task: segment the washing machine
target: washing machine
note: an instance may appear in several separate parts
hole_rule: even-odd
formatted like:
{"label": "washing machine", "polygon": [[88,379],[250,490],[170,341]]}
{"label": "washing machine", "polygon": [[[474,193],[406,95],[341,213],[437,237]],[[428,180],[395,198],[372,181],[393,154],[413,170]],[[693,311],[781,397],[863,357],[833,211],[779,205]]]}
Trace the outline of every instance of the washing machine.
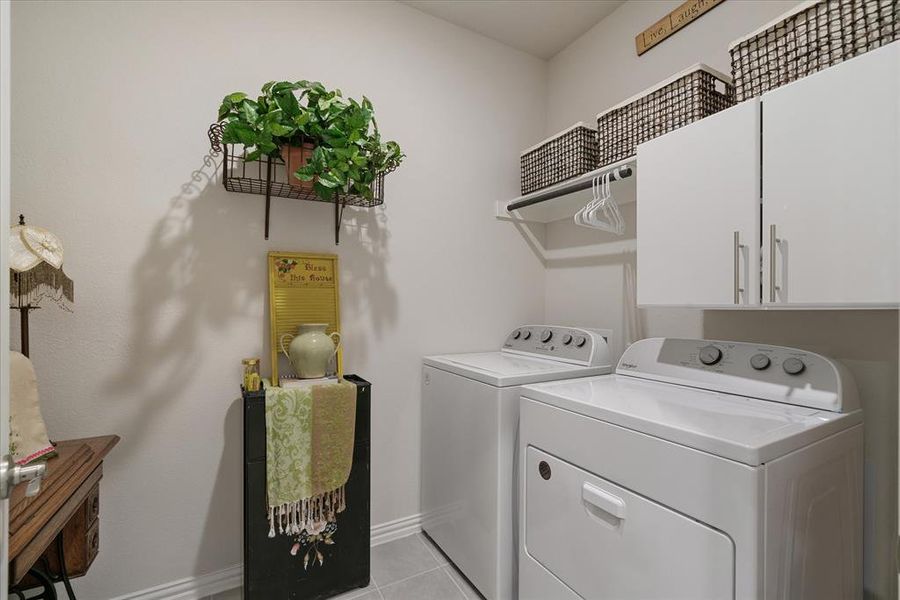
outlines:
{"label": "washing machine", "polygon": [[863,420],[854,381],[842,365],[820,355],[796,349],[748,343],[656,338],[639,341],[625,350],[613,375],[527,386],[522,391],[520,423],[520,510],[519,597],[524,600],[636,599],[847,600],[862,597]]}
{"label": "washing machine", "polygon": [[511,332],[496,351],[424,357],[422,383],[422,443],[421,500],[423,529],[487,600],[510,600],[516,597],[516,449],[519,399],[523,385],[610,373],[612,369],[608,343],[610,331],[538,325],[520,327]]}

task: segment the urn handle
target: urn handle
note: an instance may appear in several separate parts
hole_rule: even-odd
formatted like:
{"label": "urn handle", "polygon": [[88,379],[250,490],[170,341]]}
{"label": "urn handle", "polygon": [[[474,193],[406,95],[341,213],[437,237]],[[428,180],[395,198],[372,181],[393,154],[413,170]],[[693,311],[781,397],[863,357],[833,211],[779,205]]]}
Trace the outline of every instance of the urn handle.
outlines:
{"label": "urn handle", "polygon": [[[334,331],[329,335],[334,343],[335,347],[332,357],[336,355],[341,345],[342,339],[341,335],[338,331]],[[336,340],[335,338],[336,335]]]}
{"label": "urn handle", "polygon": [[291,360],[290,356],[284,345],[284,339],[289,337],[292,341],[295,335],[287,333],[281,336],[279,340],[281,350],[283,354],[287,357],[289,361]]}

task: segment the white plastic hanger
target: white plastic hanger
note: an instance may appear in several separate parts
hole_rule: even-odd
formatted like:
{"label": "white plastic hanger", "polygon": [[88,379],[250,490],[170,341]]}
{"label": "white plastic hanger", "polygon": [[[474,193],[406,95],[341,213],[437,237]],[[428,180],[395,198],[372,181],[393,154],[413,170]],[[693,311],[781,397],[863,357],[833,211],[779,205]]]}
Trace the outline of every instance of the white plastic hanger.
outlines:
{"label": "white plastic hanger", "polygon": [[594,227],[619,235],[623,235],[625,231],[625,224],[611,191],[610,186],[610,174],[605,174],[603,184],[604,190],[602,194],[603,201],[601,205],[593,210],[589,216],[589,220]]}
{"label": "white plastic hanger", "polygon": [[610,187],[610,173],[605,173],[601,176],[595,177],[592,181],[592,191],[593,199],[575,215],[575,224],[590,227],[610,232],[619,235],[623,235],[625,230],[625,224],[617,205],[612,195]]}
{"label": "white plastic hanger", "polygon": [[592,194],[591,199],[588,204],[583,207],[576,212],[574,216],[574,224],[579,225],[586,226],[583,217],[586,210],[593,202],[596,197],[595,186],[596,188],[596,177],[593,177],[591,184],[591,190]]}
{"label": "white plastic hanger", "polygon": [[588,227],[593,227],[587,220],[588,213],[601,201],[600,190],[600,175],[593,177],[591,186],[592,196],[590,201],[575,214],[574,221],[577,225]]}

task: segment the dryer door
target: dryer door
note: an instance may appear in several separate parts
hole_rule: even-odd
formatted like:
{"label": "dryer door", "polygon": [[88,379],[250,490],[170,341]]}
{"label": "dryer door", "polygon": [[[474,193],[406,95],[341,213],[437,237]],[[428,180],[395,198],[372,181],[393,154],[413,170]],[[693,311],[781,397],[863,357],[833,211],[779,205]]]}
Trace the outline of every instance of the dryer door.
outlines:
{"label": "dryer door", "polygon": [[[734,597],[734,551],[732,541],[723,533],[532,447],[526,450],[524,525],[525,552],[581,597],[588,599],[646,600],[657,599],[721,600]],[[521,589],[524,598],[528,590]]]}

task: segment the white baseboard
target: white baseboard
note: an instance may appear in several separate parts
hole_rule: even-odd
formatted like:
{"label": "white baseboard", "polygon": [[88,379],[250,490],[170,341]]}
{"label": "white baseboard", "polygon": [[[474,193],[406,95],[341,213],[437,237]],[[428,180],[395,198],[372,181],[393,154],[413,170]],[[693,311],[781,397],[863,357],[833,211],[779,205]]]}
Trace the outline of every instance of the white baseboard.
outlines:
{"label": "white baseboard", "polygon": [[[204,600],[209,596],[242,587],[242,565],[238,564],[216,572],[205,575],[186,578],[144,590],[116,597],[110,600]],[[421,514],[415,514],[410,516],[372,526],[371,531],[371,545],[374,547],[421,531]]]}
{"label": "white baseboard", "polygon": [[117,597],[111,600],[204,600],[211,595],[242,587],[242,565],[238,564],[216,572],[200,576],[190,577],[129,594]]}
{"label": "white baseboard", "polygon": [[371,527],[371,545],[374,547],[421,531],[422,515],[419,513],[377,525]]}

